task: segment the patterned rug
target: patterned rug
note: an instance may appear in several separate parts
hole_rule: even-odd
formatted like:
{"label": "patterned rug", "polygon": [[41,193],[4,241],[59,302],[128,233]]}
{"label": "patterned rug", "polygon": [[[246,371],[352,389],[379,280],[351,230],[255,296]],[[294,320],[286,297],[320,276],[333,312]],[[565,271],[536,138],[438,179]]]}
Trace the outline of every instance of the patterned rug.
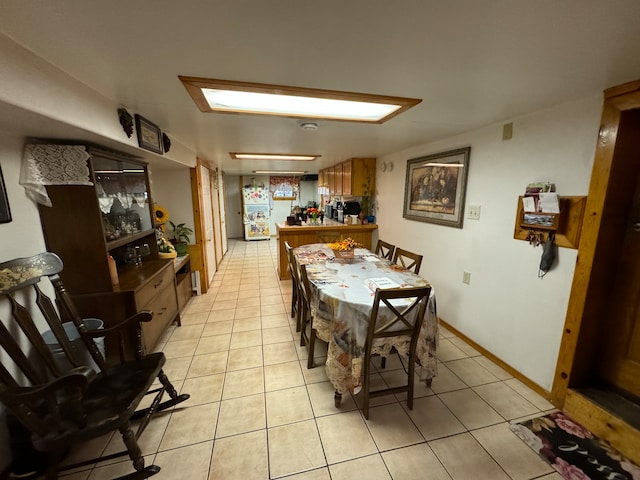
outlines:
{"label": "patterned rug", "polygon": [[605,442],[599,439],[584,427],[578,424],[561,412],[555,412],[550,414],[510,425],[512,431],[521,439],[548,462],[566,480],[640,480],[640,468],[627,459]]}

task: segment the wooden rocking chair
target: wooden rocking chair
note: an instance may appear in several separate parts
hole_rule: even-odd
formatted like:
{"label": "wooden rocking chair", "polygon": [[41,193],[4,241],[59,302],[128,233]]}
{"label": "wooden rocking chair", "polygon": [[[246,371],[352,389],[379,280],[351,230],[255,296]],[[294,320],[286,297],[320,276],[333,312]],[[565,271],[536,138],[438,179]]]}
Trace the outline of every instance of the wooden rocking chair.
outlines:
{"label": "wooden rocking chair", "polygon": [[[162,370],[165,360],[164,353],[142,354],[140,322],[150,322],[153,313],[143,311],[110,328],[89,331],[77,312],[59,277],[64,264],[56,254],[47,253],[0,263],[0,310],[3,316],[10,310],[9,318],[0,318],[0,344],[5,352],[0,365],[0,400],[8,410],[30,433],[33,447],[47,456],[46,479],[58,479],[60,461],[69,447],[116,430],[120,431],[127,450],[122,452],[72,465],[65,466],[64,470],[126,455],[131,459],[135,472],[119,478],[129,480],[145,479],[161,469],[154,464],[146,467],[137,440],[155,412],[171,407],[189,398],[187,394],[179,395]],[[127,362],[124,358],[124,349],[120,349],[120,363],[114,366],[107,363],[93,339],[109,335],[117,335],[121,346],[128,332],[136,331],[136,358]],[[62,349],[54,354],[39,331],[48,327]],[[62,324],[72,321],[80,335],[80,343],[70,341]],[[135,411],[146,394],[155,395],[150,407]],[[135,432],[130,424],[133,418],[142,418]],[[89,355],[84,361],[79,353],[85,345]],[[66,359],[72,369],[65,371],[60,365]],[[159,388],[149,389],[156,379],[160,382]],[[92,359],[98,371],[86,365]],[[169,394],[170,399],[162,403],[164,392]],[[47,296],[52,287],[55,295]]]}

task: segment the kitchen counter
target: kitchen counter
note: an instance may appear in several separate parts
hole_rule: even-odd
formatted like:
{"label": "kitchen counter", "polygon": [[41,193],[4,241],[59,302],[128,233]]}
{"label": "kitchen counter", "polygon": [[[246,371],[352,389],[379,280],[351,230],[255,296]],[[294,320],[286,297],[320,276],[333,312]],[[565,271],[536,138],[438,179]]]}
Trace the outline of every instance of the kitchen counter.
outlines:
{"label": "kitchen counter", "polygon": [[361,244],[368,249],[372,249],[372,240],[373,232],[379,227],[375,224],[345,224],[330,220],[326,220],[322,223],[318,224],[303,224],[299,226],[295,225],[291,226],[284,222],[276,224],[277,237],[278,243],[278,273],[280,280],[289,279],[288,262],[284,245],[287,241],[292,248],[303,245],[317,243],[331,243],[349,237]]}

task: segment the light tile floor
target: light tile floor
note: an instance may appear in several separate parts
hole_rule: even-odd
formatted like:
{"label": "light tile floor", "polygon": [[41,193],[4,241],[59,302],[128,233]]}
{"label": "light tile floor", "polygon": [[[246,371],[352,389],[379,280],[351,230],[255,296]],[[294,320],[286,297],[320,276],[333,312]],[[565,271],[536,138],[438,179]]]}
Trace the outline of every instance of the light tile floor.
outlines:
{"label": "light tile floor", "polygon": [[[190,393],[191,398],[174,410],[160,414],[145,431],[140,442],[146,461],[162,467],[155,479],[226,480],[254,480],[284,478],[300,480],[385,479],[491,479],[558,479],[562,478],[509,430],[508,422],[554,409],[551,404],[450,332],[441,328],[439,373],[430,388],[418,383],[413,411],[407,410],[405,399],[392,396],[373,399],[368,422],[362,416],[360,395],[345,397],[339,410],[334,407],[333,390],[321,365],[327,349],[318,341],[316,369],[306,369],[307,348],[299,346],[299,335],[290,316],[291,281],[279,281],[276,274],[276,241],[232,242],[208,293],[192,298],[182,318],[182,327],[170,327],[157,347],[167,355],[166,373],[179,391]],[[68,480],[106,479],[132,471],[130,462],[121,460],[76,471],[64,478]],[[114,452],[123,447],[119,435],[102,437],[73,452],[68,462],[99,452]],[[389,359],[386,368],[375,372],[374,384],[392,384],[405,375],[399,362]]]}

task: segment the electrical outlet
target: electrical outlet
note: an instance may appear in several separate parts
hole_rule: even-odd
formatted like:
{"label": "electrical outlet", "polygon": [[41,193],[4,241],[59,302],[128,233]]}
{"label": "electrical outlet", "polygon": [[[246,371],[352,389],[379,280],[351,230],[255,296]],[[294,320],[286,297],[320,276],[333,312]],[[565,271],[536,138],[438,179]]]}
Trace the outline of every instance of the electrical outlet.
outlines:
{"label": "electrical outlet", "polygon": [[462,280],[464,284],[470,284],[471,273],[469,272],[463,272],[463,278]]}
{"label": "electrical outlet", "polygon": [[467,218],[471,219],[478,220],[480,219],[480,215],[481,207],[480,205],[469,205],[467,209]]}

